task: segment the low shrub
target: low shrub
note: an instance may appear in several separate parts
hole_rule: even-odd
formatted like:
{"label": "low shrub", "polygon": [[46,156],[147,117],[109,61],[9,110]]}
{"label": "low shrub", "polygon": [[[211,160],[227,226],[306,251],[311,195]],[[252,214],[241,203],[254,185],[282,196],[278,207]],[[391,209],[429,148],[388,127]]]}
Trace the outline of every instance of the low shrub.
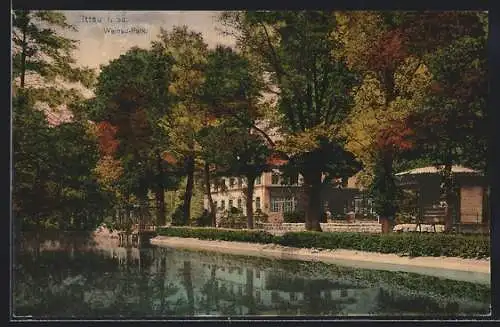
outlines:
{"label": "low shrub", "polygon": [[219,227],[226,228],[245,228],[247,224],[246,217],[243,213],[242,210],[234,207],[233,206],[230,210],[224,213],[219,222]]}
{"label": "low shrub", "polygon": [[254,221],[257,223],[268,223],[268,218],[269,218],[268,214],[264,213],[261,209],[257,209],[255,213],[254,214]]}
{"label": "low shrub", "polygon": [[171,217],[172,226],[173,225],[179,226],[181,225],[185,225],[186,223],[184,220],[184,212],[183,205],[181,204],[177,206]]}
{"label": "low shrub", "polygon": [[186,237],[213,240],[236,241],[256,243],[273,243],[285,246],[305,248],[340,249],[356,250],[369,252],[390,253],[413,257],[424,256],[439,256],[473,258],[483,258],[490,257],[490,242],[489,237],[480,235],[406,233],[377,234],[359,233],[301,232],[288,232],[281,236],[274,236],[268,232],[253,230],[229,230],[210,228],[192,228],[170,227],[158,229],[158,234],[163,236]]}
{"label": "low shrub", "polygon": [[204,227],[211,226],[212,224],[212,218],[208,210],[204,210],[201,215],[200,215],[194,219],[194,225],[200,227]]}

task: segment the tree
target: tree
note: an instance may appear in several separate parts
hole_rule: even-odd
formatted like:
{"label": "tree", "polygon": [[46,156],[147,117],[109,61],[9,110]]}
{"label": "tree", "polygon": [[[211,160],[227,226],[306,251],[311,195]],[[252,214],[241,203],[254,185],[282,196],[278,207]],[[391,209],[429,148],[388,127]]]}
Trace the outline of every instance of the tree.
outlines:
{"label": "tree", "polygon": [[[211,210],[213,226],[215,223],[215,208],[211,198],[210,183],[210,165],[214,166],[219,173],[245,177],[248,183],[246,192],[247,204],[247,228],[253,228],[253,191],[254,181],[267,167],[267,156],[269,151],[262,133],[255,135],[251,133],[257,130],[257,120],[263,116],[261,102],[262,79],[254,69],[246,58],[229,47],[217,46],[214,50],[210,51],[208,56],[202,93],[202,98],[206,107],[208,119],[203,123],[205,127],[200,135],[205,164],[205,186]],[[227,143],[228,138],[234,141]]]}
{"label": "tree", "polygon": [[57,30],[69,30],[76,31],[75,27],[69,24],[64,14],[53,11],[43,11],[13,10],[12,15],[13,28],[12,32],[13,50],[13,80],[19,79],[19,88],[30,87],[32,92],[38,101],[43,101],[52,107],[82,99],[81,94],[76,88],[63,87],[64,83],[81,83],[86,87],[90,87],[94,80],[94,72],[87,68],[75,67],[75,60],[72,55],[77,46],[77,41],[63,37]]}
{"label": "tree", "polygon": [[13,167],[14,171],[13,182],[13,214],[16,219],[18,230],[27,225],[36,225],[40,219],[39,216],[44,213],[39,212],[44,202],[46,194],[43,189],[44,184],[40,181],[46,179],[47,165],[50,161],[49,152],[50,145],[49,130],[48,124],[43,113],[33,108],[33,102],[26,96],[13,97]]}
{"label": "tree", "polygon": [[23,228],[33,227],[38,228],[54,227],[61,229],[73,228],[90,229],[100,222],[107,207],[105,203],[106,195],[97,185],[92,169],[95,165],[97,142],[90,133],[90,127],[84,123],[68,123],[50,127],[45,114],[37,109],[37,104],[44,103],[51,107],[81,99],[81,95],[77,90],[64,87],[60,82],[81,83],[85,86],[89,86],[93,79],[93,74],[89,69],[75,67],[72,52],[76,47],[76,41],[61,36],[58,30],[75,28],[68,24],[64,15],[56,12],[17,10],[12,12],[13,24],[13,105],[13,154],[15,173],[15,178],[13,194],[16,223],[21,222]]}
{"label": "tree", "polygon": [[[444,47],[462,33],[476,33],[484,30],[475,13],[447,12],[438,13],[428,12],[419,13],[407,12],[354,12],[352,13],[337,13],[336,18],[339,23],[333,38],[342,44],[343,51],[333,54],[334,58],[345,57],[350,67],[360,72],[364,77],[363,85],[356,90],[356,105],[357,109],[351,119],[350,148],[360,156],[371,171],[388,175],[373,177],[377,181],[387,181],[392,179],[394,161],[399,145],[392,142],[378,142],[383,134],[391,130],[394,135],[405,133],[407,117],[425,102],[431,83],[432,73],[429,69],[429,58],[439,47]],[[381,210],[387,214],[394,210],[393,203],[397,199],[388,197],[394,192],[389,192],[386,196],[377,198],[384,199],[385,204],[379,203],[379,208],[386,206],[388,210]],[[381,216],[382,221],[389,218]],[[383,185],[376,181],[375,185]],[[379,160],[387,161],[382,164]],[[370,131],[365,133],[359,130]]]}
{"label": "tree", "polygon": [[97,161],[98,155],[97,142],[87,126],[78,122],[66,123],[53,127],[49,127],[43,113],[34,108],[33,102],[29,102],[27,97],[14,98],[14,130],[13,137],[15,182],[13,191],[14,213],[17,221],[23,229],[30,228],[48,228],[90,230],[100,223],[108,209],[106,192],[100,189],[93,171]]}
{"label": "tree", "polygon": [[456,188],[451,170],[454,164],[465,164],[477,169],[486,170],[486,145],[487,141],[486,100],[488,91],[486,58],[487,54],[486,48],[487,40],[486,33],[477,35],[464,35],[452,41],[449,45],[439,48],[428,60],[430,69],[433,74],[433,87],[426,101],[413,115],[408,118],[410,124],[417,132],[419,145],[416,150],[423,152],[433,163],[441,168],[442,182],[442,200],[446,201],[449,208],[445,223],[446,231],[451,229],[453,220],[451,207],[456,206]]}
{"label": "tree", "polygon": [[159,125],[171,139],[171,147],[170,152],[179,162],[183,163],[182,169],[187,178],[183,207],[183,223],[188,224],[191,215],[190,211],[194,185],[194,178],[199,150],[195,138],[198,131],[202,128],[205,117],[204,107],[201,102],[201,94],[204,81],[204,69],[206,64],[208,48],[200,33],[189,31],[186,26],[176,27],[170,32],[162,29],[160,33],[160,41],[165,53],[173,58],[172,79],[168,87],[169,94],[172,98],[172,104],[170,112],[164,115]]}
{"label": "tree", "polygon": [[[212,163],[217,169],[218,176],[227,176],[244,177],[246,182],[245,199],[246,197],[246,208],[247,226],[250,230],[254,228],[253,209],[253,199],[255,179],[265,171],[269,171],[272,167],[269,160],[272,150],[261,135],[256,133],[251,133],[249,128],[243,125],[234,119],[226,119],[226,121],[218,126],[209,128],[202,131],[202,140],[206,145],[206,150],[205,154],[207,161]],[[218,143],[207,144],[212,140],[216,139]],[[225,143],[218,147],[213,146],[221,143]],[[226,141],[231,139],[231,143]]]}
{"label": "tree", "polygon": [[[163,153],[166,149],[168,138],[158,124],[159,119],[169,110],[169,98],[166,90],[170,81],[171,59],[165,53],[160,44],[153,44],[152,50],[133,48],[103,68],[99,76],[96,91],[96,96],[92,103],[88,105],[90,117],[100,122],[105,126],[110,124],[115,127],[116,140],[119,144],[113,155],[120,159],[123,169],[123,174],[120,180],[122,192],[126,198],[132,194],[137,196],[143,204],[146,202],[148,190],[153,188],[155,195],[158,225],[165,225],[165,189],[176,184],[176,177],[171,174],[167,174],[169,164],[163,159]],[[107,140],[108,146],[115,144]],[[109,139],[111,136],[101,135]]]}
{"label": "tree", "polygon": [[[297,163],[297,168],[303,176],[309,200],[306,213],[306,229],[311,230],[320,230],[321,203],[318,194],[323,181],[322,176],[324,172],[334,176],[344,172],[331,170],[339,166],[332,162],[323,161],[319,163],[313,160],[319,158],[314,153],[323,153],[327,147],[343,147],[343,141],[338,133],[343,121],[348,114],[353,103],[350,91],[357,82],[357,76],[340,60],[334,61],[330,60],[330,53],[337,50],[337,44],[329,37],[336,24],[330,13],[314,11],[290,12],[230,12],[222,14],[222,20],[228,28],[228,33],[234,34],[243,53],[256,62],[261,62],[261,72],[267,79],[267,92],[277,94],[278,102],[276,115],[284,140],[277,148],[289,156],[291,163]],[[327,158],[346,162],[346,157],[329,157]]]}

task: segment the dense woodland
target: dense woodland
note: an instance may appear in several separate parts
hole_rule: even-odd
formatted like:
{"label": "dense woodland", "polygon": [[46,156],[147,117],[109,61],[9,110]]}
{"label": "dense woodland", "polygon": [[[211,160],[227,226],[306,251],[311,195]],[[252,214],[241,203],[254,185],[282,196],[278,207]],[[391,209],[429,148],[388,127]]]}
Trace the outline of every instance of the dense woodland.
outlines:
{"label": "dense woodland", "polygon": [[[225,12],[218,18],[225,32],[236,37],[236,47],[208,46],[201,34],[184,26],[162,31],[147,49],[133,48],[101,67],[100,72],[77,66],[72,54],[78,43],[61,35],[63,29],[73,29],[63,14],[55,12],[13,10],[13,77],[13,213],[17,229],[91,230],[104,221],[110,224],[124,223],[119,212],[145,207],[158,226],[170,221],[178,225],[189,225],[200,220],[203,196],[222,175],[247,179],[247,201],[252,201],[253,182],[259,174],[271,168],[269,158],[281,158],[287,162],[283,169],[286,175],[301,173],[304,179],[307,196],[306,225],[307,230],[320,230],[321,205],[319,196],[322,186],[336,179],[359,175],[359,179],[369,190],[381,219],[392,221],[398,210],[398,193],[394,172],[423,165],[443,165],[443,199],[449,200],[455,190],[450,168],[457,163],[486,171],[487,14],[475,12],[328,12],[319,11]],[[46,113],[59,111],[62,105],[72,112],[72,121],[51,125]],[[260,121],[265,121],[283,136],[278,140],[271,138]],[[249,229],[254,225],[252,206],[247,204],[246,218]],[[206,224],[215,224],[214,205],[211,200],[211,213]],[[92,91],[93,97],[83,96],[82,86]]]}

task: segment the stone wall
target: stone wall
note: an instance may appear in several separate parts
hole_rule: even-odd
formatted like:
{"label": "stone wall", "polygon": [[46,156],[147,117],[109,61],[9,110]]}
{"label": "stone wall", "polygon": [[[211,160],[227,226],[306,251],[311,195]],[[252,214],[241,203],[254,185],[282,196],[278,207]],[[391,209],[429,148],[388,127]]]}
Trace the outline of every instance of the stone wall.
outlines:
{"label": "stone wall", "polygon": [[[377,233],[381,233],[381,225],[377,222],[342,223],[320,223],[321,227],[324,232],[358,232]],[[267,224],[259,224],[255,227],[267,231],[294,232],[305,231],[305,227],[304,223],[287,223],[275,224],[269,223]]]}

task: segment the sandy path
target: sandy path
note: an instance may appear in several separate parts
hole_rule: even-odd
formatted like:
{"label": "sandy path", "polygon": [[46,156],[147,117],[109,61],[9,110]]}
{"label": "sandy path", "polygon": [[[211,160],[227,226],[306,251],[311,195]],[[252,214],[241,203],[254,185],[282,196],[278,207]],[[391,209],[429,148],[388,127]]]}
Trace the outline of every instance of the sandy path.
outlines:
{"label": "sandy path", "polygon": [[238,242],[202,240],[193,238],[184,238],[159,236],[151,239],[151,244],[155,245],[196,250],[207,250],[239,255],[267,257],[278,259],[289,259],[311,261],[318,261],[357,268],[412,272],[451,279],[486,284],[490,284],[490,261],[485,259],[469,259],[445,257],[420,257],[412,258],[399,256],[395,254],[387,254],[340,249],[334,250],[323,250],[287,247],[274,244],[262,244]]}

